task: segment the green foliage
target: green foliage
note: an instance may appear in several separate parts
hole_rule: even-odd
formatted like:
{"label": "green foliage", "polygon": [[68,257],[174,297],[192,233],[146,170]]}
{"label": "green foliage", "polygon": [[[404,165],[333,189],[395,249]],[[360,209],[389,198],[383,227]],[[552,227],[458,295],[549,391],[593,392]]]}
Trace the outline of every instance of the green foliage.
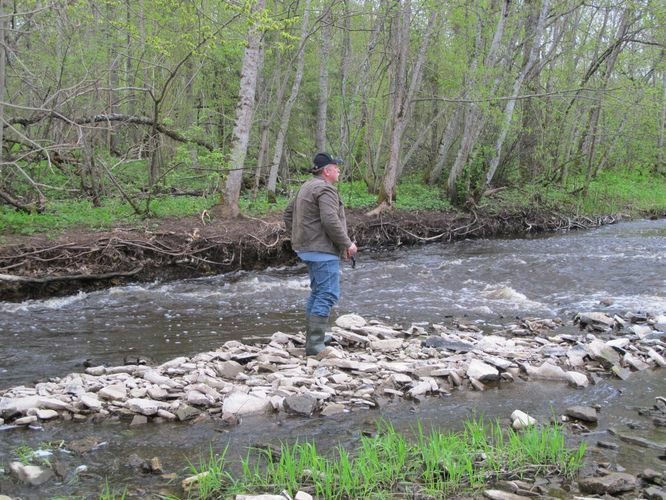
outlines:
{"label": "green foliage", "polygon": [[313,442],[283,444],[277,454],[271,449],[260,449],[257,457],[250,454],[241,460],[240,475],[229,472],[232,465],[225,459],[226,449],[219,456],[212,453],[199,467],[192,467],[192,472],[198,477],[196,497],[201,499],[225,497],[237,493],[310,490],[319,498],[335,499],[352,498],[387,498],[396,493],[413,493],[420,497],[439,498],[479,489],[489,481],[499,480],[522,470],[532,470],[539,474],[572,477],[582,466],[585,449],[585,442],[573,449],[566,448],[562,427],[556,425],[530,428],[519,433],[512,430],[504,431],[499,423],[485,424],[481,418],[465,422],[464,432],[444,433],[433,430],[426,434],[419,422],[414,443],[396,431],[390,423],[380,421],[376,436],[362,438],[353,454],[339,445],[330,458],[320,454]]}
{"label": "green foliage", "polygon": [[[107,229],[120,224],[138,225],[143,219],[136,215],[130,205],[118,199],[109,199],[100,207],[93,207],[90,201],[86,200],[49,203],[43,213],[27,213],[7,207],[0,207],[0,233],[28,234],[43,233],[52,234],[70,228],[78,227],[96,230]],[[152,213],[158,217],[175,217],[193,215],[211,207],[216,197],[165,196],[153,199],[151,206]]]}
{"label": "green foliage", "polygon": [[396,198],[395,207],[399,209],[410,210],[446,210],[451,208],[451,204],[447,199],[442,197],[440,189],[436,186],[429,186],[423,184],[417,175],[412,177],[403,179],[398,186]]}
{"label": "green foliage", "polygon": [[105,480],[104,487],[97,500],[124,500],[127,495],[127,487],[119,491],[113,488],[109,485],[108,480]]}

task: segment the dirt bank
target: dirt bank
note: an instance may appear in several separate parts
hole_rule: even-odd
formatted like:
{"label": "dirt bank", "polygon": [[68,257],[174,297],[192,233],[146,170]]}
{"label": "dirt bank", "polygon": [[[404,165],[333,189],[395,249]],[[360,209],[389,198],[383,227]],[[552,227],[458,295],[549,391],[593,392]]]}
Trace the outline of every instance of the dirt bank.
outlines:
{"label": "dirt bank", "polygon": [[[281,214],[274,214],[261,218],[223,219],[208,220],[198,217],[148,221],[141,227],[119,227],[104,232],[72,231],[56,236],[6,236],[0,248],[0,300],[20,300],[67,294],[118,285],[128,282],[198,276],[287,264],[295,259],[281,221]],[[362,211],[348,210],[348,223],[351,236],[363,251],[434,242],[445,242],[469,238],[528,235],[543,232],[593,227],[618,221],[618,216],[576,218],[535,209],[508,213],[472,212],[468,213],[427,211],[413,212],[396,211],[376,217],[369,217]]]}

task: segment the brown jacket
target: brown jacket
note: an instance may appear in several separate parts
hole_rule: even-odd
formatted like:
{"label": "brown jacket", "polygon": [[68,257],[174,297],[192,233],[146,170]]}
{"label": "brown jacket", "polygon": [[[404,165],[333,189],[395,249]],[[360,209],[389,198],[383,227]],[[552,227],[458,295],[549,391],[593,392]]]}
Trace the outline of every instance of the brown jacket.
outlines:
{"label": "brown jacket", "polygon": [[291,246],[296,251],[315,251],[340,255],[353,244],[347,233],[346,219],[343,205],[336,188],[330,183],[318,176],[316,176],[302,184],[297,195],[290,203],[283,216],[287,231],[291,233]]}

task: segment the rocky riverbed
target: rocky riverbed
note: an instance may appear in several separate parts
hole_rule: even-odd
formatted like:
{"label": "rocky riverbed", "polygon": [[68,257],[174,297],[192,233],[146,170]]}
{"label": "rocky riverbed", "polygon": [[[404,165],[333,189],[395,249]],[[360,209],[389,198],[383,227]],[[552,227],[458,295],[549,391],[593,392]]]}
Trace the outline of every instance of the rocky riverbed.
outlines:
{"label": "rocky riverbed", "polygon": [[[562,381],[580,389],[605,377],[628,378],[632,372],[666,367],[666,316],[630,313],[613,316],[600,312],[585,312],[568,321],[549,319],[522,319],[511,325],[481,331],[475,324],[455,321],[451,324],[414,324],[406,328],[352,315],[339,316],[331,330],[335,342],[316,357],[304,357],[304,334],[276,332],[262,345],[248,345],[231,340],[216,350],[171,360],[158,366],[134,365],[88,367],[84,373],[74,373],[30,386],[19,386],[0,391],[0,429],[7,431],[27,426],[37,428],[57,419],[80,421],[123,420],[131,425],[212,418],[225,425],[239,425],[244,415],[262,412],[284,412],[303,416],[326,415],[380,406],[392,398],[416,399],[445,396],[455,390],[483,390],[490,385],[511,383],[517,379]],[[598,468],[581,483],[581,490],[596,494],[633,491],[640,483],[623,476],[621,471]],[[563,408],[564,419],[583,427],[597,418],[595,408]],[[663,425],[666,414],[666,404],[658,398],[656,407],[641,410],[658,425]],[[511,417],[515,429],[534,423],[530,416],[517,411]],[[14,473],[35,485],[25,468],[16,463]],[[664,476],[655,472],[650,491],[655,495]],[[661,446],[654,442],[640,446]]]}
{"label": "rocky riverbed", "polygon": [[407,328],[366,320],[356,314],[338,317],[331,331],[335,342],[316,357],[304,356],[304,335],[275,332],[266,345],[249,345],[231,340],[215,351],[173,359],[158,366],[134,365],[88,367],[84,373],[74,373],[29,387],[19,386],[3,390],[0,402],[0,424],[4,430],[60,418],[78,420],[115,418],[128,419],[134,424],[150,421],[189,420],[205,413],[233,424],[244,414],[272,411],[283,411],[300,415],[331,414],[357,408],[373,408],[387,398],[422,398],[428,396],[445,396],[453,390],[466,388],[483,391],[487,384],[510,383],[516,378],[564,381],[575,387],[584,387],[603,376],[628,377],[632,371],[666,367],[666,317],[629,313],[622,317],[598,312],[578,313],[573,321],[581,328],[578,334],[557,333],[565,325],[559,320],[526,319],[486,334],[473,324],[458,322],[451,326],[414,324]]}

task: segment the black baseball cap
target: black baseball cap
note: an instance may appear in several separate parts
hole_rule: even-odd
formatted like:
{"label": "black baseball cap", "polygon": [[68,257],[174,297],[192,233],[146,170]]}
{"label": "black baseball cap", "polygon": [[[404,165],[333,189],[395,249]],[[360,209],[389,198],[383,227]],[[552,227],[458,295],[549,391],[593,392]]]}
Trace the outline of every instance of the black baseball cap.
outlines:
{"label": "black baseball cap", "polygon": [[323,152],[319,152],[321,153],[316,154],[313,160],[313,171],[317,171],[322,169],[330,164],[334,164],[339,165],[344,164],[344,160],[333,158],[330,154]]}

